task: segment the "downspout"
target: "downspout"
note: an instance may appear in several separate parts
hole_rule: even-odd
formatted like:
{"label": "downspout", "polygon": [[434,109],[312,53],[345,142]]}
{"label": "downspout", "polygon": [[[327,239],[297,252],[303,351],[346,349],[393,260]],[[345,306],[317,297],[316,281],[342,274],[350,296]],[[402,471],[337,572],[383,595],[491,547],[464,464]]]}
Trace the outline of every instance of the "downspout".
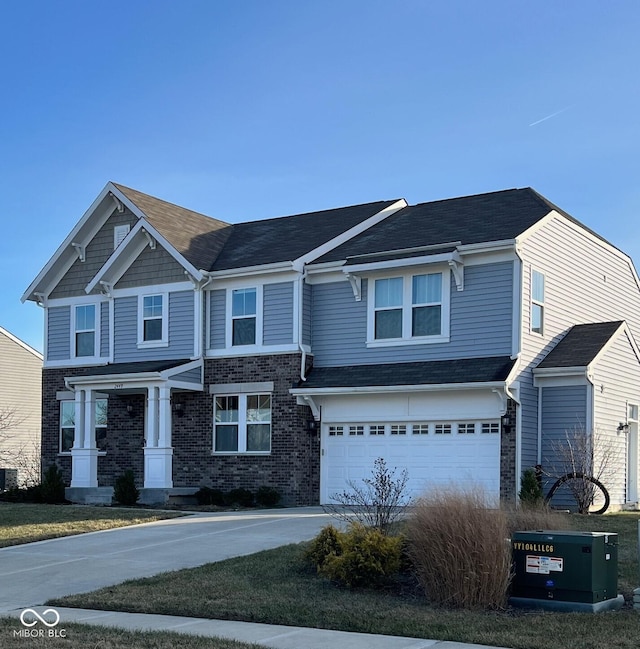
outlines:
{"label": "downspout", "polygon": [[307,353],[303,344],[303,330],[304,308],[304,281],[307,275],[306,271],[306,267],[303,263],[301,268],[296,268],[294,262],[294,269],[300,273],[298,280],[298,332],[297,339],[298,347],[301,353],[300,378],[304,383],[307,380],[306,375],[306,361]]}

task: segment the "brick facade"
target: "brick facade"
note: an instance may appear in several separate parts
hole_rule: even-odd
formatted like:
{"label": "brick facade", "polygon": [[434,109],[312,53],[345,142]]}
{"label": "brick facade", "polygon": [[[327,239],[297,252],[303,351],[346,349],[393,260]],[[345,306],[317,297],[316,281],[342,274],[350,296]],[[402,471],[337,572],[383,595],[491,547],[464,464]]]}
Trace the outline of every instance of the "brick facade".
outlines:
{"label": "brick facade", "polygon": [[510,417],[513,426],[507,428],[501,425],[500,454],[500,500],[506,503],[515,503],[519,489],[519,477],[516,477],[516,423],[517,405],[512,399],[508,399],[507,406],[506,415]]}
{"label": "brick facade", "polygon": [[[182,404],[183,416],[172,413],[173,486],[196,488],[208,486],[225,490],[241,487],[254,490],[263,485],[276,488],[282,496],[282,503],[288,505],[316,504],[319,500],[319,440],[317,432],[309,433],[310,409],[306,406],[299,406],[289,390],[299,379],[301,358],[299,354],[284,354],[205,360],[205,379],[204,392],[172,392],[172,404]],[[258,382],[273,381],[272,409],[271,453],[267,455],[213,455],[213,395],[209,394],[209,384]],[[144,394],[109,394],[106,454],[98,457],[98,486],[113,486],[117,478],[127,469],[133,469],[138,487],[144,486]],[[43,370],[43,406],[42,455],[44,468],[55,462],[62,469],[67,486],[71,479],[71,456],[59,454],[59,403],[56,398],[56,392],[65,390],[64,377],[79,374],[78,370],[67,368]]]}

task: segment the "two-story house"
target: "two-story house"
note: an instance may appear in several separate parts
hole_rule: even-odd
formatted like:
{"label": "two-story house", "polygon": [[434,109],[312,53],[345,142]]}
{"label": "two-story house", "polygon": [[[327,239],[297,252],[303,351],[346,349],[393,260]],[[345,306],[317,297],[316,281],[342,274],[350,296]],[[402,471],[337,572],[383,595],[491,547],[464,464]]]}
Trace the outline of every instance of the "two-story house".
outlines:
{"label": "two-story house", "polygon": [[145,501],[163,501],[172,493],[193,492],[203,485],[221,488],[273,486],[288,504],[327,502],[350,481],[369,476],[375,459],[383,456],[391,467],[407,468],[414,496],[435,485],[476,484],[496,498],[515,499],[522,469],[553,461],[554,443],[576,427],[600,436],[617,452],[611,499],[618,505],[638,502],[638,405],[640,401],[640,283],[630,258],[532,190],[518,189],[409,206],[403,198],[235,225],[222,222],[109,182],[22,297],[46,309],[43,393],[43,457],[65,470],[72,500],[110,500],[113,482],[127,468],[133,468]]}

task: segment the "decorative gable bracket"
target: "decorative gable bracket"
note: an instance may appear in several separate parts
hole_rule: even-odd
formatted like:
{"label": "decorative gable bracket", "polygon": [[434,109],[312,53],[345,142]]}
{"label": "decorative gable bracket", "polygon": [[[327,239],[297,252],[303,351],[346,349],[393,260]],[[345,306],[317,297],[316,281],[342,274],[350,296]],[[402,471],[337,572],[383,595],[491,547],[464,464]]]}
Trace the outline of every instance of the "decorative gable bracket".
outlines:
{"label": "decorative gable bracket", "polygon": [[110,298],[113,296],[113,283],[110,283],[106,281],[101,280],[99,282],[101,289],[102,293],[106,296]]}
{"label": "decorative gable bracket", "polygon": [[448,262],[455,280],[457,291],[464,291],[464,264],[462,259],[456,251]]}
{"label": "decorative gable bracket", "polygon": [[155,239],[146,229],[142,228],[142,232],[146,237],[147,238],[149,247],[153,250],[155,250],[157,245]]}
{"label": "decorative gable bracket", "polygon": [[85,262],[86,256],[86,247],[84,244],[80,244],[72,241],[71,246],[73,247],[77,254],[78,258],[81,262]]}
{"label": "decorative gable bracket", "polygon": [[115,202],[117,210],[117,212],[121,214],[124,213],[125,208],[123,203],[122,202],[113,192],[109,192],[109,195],[111,199]]}
{"label": "decorative gable bracket", "polygon": [[362,300],[362,280],[359,276],[349,273],[345,273],[346,277],[350,284],[356,301],[358,302]]}

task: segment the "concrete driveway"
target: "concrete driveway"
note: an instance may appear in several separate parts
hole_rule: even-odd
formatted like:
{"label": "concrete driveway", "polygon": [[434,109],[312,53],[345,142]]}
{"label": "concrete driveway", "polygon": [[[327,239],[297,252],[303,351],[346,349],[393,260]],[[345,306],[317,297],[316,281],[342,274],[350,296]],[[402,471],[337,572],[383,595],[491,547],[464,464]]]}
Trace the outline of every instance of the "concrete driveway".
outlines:
{"label": "concrete driveway", "polygon": [[85,592],[131,579],[204,564],[310,539],[332,519],[318,507],[288,509],[196,514],[185,517],[0,549],[0,613],[41,604],[52,597]]}

